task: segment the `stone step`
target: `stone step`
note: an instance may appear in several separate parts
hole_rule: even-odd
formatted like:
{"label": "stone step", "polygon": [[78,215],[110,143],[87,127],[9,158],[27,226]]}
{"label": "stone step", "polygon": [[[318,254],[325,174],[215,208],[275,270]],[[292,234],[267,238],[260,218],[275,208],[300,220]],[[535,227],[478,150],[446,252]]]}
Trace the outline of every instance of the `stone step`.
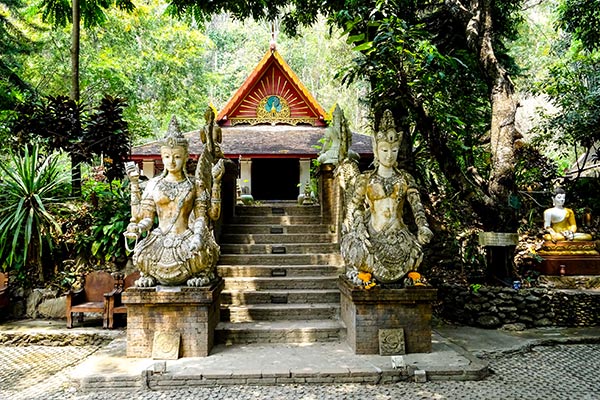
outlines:
{"label": "stone step", "polygon": [[343,268],[333,265],[237,265],[218,265],[217,269],[220,276],[225,278],[234,277],[302,277],[313,276],[338,275],[343,272]]}
{"label": "stone step", "polygon": [[264,223],[262,224],[251,225],[245,224],[227,224],[223,226],[222,235],[233,234],[243,235],[246,234],[273,234],[277,235],[294,234],[304,234],[308,233],[317,234],[329,234],[333,231],[331,226],[322,224],[318,225],[310,224],[288,225],[270,224]]}
{"label": "stone step", "polygon": [[287,243],[283,244],[221,244],[221,253],[224,254],[303,254],[326,253],[333,253],[339,251],[339,245],[335,243]]}
{"label": "stone step", "polygon": [[226,244],[268,244],[291,243],[333,243],[337,240],[337,235],[331,234],[318,233],[316,234],[311,233],[281,234],[232,234],[231,233],[221,235],[221,243]]}
{"label": "stone step", "polygon": [[229,345],[238,344],[265,343],[293,343],[297,344],[306,343],[344,341],[346,334],[346,329],[340,321],[327,319],[325,320],[293,320],[271,321],[259,321],[240,323],[220,322],[217,326],[215,332],[215,342]]}
{"label": "stone step", "polygon": [[339,317],[340,307],[340,303],[314,303],[274,304],[251,304],[239,306],[233,306],[221,305],[220,315],[221,321],[237,323],[256,321],[304,320],[319,319],[334,319]]}
{"label": "stone step", "polygon": [[337,288],[338,275],[332,275],[328,276],[289,277],[278,277],[274,278],[262,277],[246,277],[224,278],[225,283],[224,290],[229,291],[234,291],[287,290],[291,289],[298,290],[312,290],[335,289]]}
{"label": "stone step", "polygon": [[317,215],[300,216],[294,215],[290,216],[286,215],[282,215],[278,216],[232,216],[230,223],[235,224],[247,224],[251,225],[260,224],[295,225],[301,225],[312,224],[317,225],[322,223],[322,217]]}
{"label": "stone step", "polygon": [[273,290],[255,291],[241,290],[225,291],[221,292],[221,304],[233,305],[238,306],[250,304],[279,304],[302,303],[340,303],[340,293],[338,289],[303,290],[293,289],[284,289],[282,290]]}
{"label": "stone step", "polygon": [[342,259],[340,253],[333,253],[329,254],[221,254],[219,263],[223,265],[232,265],[236,264],[241,265],[342,265]]}
{"label": "stone step", "polygon": [[237,205],[235,208],[235,215],[240,216],[264,216],[297,215],[321,215],[321,207],[317,205],[305,206],[299,206],[293,203],[287,204],[266,204],[258,206],[247,206]]}

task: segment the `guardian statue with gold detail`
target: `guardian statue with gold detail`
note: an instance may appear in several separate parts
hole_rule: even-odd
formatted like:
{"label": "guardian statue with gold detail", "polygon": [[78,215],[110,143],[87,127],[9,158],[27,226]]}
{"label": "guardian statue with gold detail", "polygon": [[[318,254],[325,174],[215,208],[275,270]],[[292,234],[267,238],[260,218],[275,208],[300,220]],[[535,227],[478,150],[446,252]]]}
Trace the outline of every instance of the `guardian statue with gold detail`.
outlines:
{"label": "guardian statue with gold detail", "polygon": [[[396,130],[391,111],[385,110],[379,128],[372,139],[375,158],[375,169],[360,173],[356,164],[346,159],[341,162],[338,167],[339,180],[344,194],[345,211],[342,226],[341,253],[346,263],[347,277],[357,285],[369,286],[376,283],[393,283],[403,281],[408,282],[407,277],[410,272],[416,271],[421,263],[423,255],[422,246],[428,243],[433,235],[429,227],[414,178],[407,171],[397,168],[397,159],[402,135]],[[403,219],[403,208],[406,201],[410,204],[418,230],[415,235],[408,228]],[[420,275],[414,273],[409,275],[418,281]]]}
{"label": "guardian statue with gold detail", "polygon": [[[212,221],[219,219],[221,209],[220,200],[220,182],[224,172],[223,159],[218,157],[218,147],[214,143],[214,118],[207,118],[207,127],[203,128],[205,145],[199,161],[196,176],[189,176],[185,167],[188,160],[188,141],[182,134],[174,116],[171,121],[160,148],[164,171],[158,176],[148,181],[143,194],[140,194],[138,185],[132,184],[132,218],[125,234],[126,239],[135,239],[136,243],[133,252],[133,264],[141,273],[141,278],[136,282],[136,286],[148,287],[158,284],[170,286],[184,285],[193,286],[205,286],[217,279],[216,266],[220,251],[212,230]],[[127,170],[134,184],[136,171],[132,167]],[[155,218],[159,223],[154,226]]]}

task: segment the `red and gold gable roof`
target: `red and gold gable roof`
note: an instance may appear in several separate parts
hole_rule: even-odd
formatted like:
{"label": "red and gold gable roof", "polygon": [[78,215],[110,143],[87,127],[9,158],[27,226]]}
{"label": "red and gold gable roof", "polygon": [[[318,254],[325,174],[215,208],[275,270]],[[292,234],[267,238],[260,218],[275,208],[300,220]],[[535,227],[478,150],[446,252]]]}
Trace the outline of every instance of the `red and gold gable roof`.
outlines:
{"label": "red and gold gable roof", "polygon": [[269,50],[263,58],[243,84],[217,116],[217,123],[222,126],[230,126],[240,124],[287,124],[291,125],[302,124],[309,124],[315,126],[326,126],[325,117],[325,112],[276,50]]}

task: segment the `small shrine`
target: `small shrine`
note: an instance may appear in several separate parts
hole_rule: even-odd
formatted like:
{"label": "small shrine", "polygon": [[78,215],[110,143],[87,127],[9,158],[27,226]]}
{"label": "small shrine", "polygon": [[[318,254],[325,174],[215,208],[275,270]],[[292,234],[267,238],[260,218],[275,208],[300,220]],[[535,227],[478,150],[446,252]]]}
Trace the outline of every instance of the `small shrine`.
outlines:
{"label": "small shrine", "polygon": [[[329,116],[278,52],[273,42],[271,47],[224,107],[219,111],[215,122],[222,130],[223,141],[222,150],[224,156],[237,164],[242,193],[251,195],[256,200],[295,200],[306,191],[305,185],[311,180],[311,162],[318,157],[322,139],[326,134]],[[132,149],[131,159],[142,167],[144,175],[150,178],[162,170],[158,142],[152,142]],[[372,150],[369,136],[352,132],[353,148],[361,158],[361,165],[368,165],[372,159]],[[196,130],[185,134],[190,141],[190,153],[193,157],[202,153],[202,147]]]}
{"label": "small shrine", "polygon": [[544,241],[539,254],[543,259],[538,271],[544,275],[555,276],[600,275],[600,254],[598,250],[598,243],[591,234],[580,231],[575,220],[575,214],[572,209],[564,207],[566,194],[562,188],[557,188],[553,195],[553,207],[544,211],[544,229],[546,233],[543,236]]}

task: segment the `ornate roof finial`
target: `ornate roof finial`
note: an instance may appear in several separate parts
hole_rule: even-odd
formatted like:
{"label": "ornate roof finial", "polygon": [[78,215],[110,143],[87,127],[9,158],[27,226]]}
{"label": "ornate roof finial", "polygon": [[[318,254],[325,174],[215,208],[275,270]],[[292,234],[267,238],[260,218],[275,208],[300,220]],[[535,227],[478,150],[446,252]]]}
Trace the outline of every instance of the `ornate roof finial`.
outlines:
{"label": "ornate roof finial", "polygon": [[177,120],[174,114],[170,121],[165,137],[161,140],[160,145],[163,146],[167,146],[172,148],[177,146],[181,146],[187,149],[189,145],[187,140],[182,134]]}
{"label": "ornate roof finial", "polygon": [[271,22],[271,33],[270,50],[273,51],[271,52],[276,51],[277,43],[276,45],[277,33],[275,26],[277,22],[277,18],[275,17]]}
{"label": "ornate roof finial", "polygon": [[383,114],[380,124],[379,130],[375,134],[375,139],[377,142],[382,141],[391,143],[396,142],[400,140],[400,134],[396,130],[394,118],[390,109],[386,109]]}

